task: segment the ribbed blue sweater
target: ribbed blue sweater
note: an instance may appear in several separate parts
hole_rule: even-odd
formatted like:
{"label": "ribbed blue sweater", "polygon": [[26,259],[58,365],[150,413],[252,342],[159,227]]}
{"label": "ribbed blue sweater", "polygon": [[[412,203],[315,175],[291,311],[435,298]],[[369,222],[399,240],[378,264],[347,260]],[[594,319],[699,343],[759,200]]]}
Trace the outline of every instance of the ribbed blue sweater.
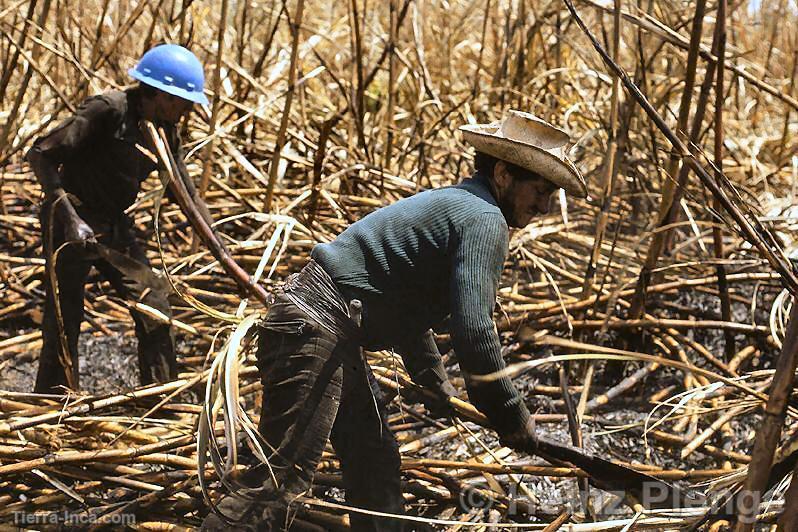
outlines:
{"label": "ribbed blue sweater", "polygon": [[508,227],[485,179],[477,174],[459,185],[426,191],[377,210],[350,226],[332,242],[315,246],[311,255],[332,278],[346,298],[359,298],[363,304],[363,322],[367,348],[373,349],[396,348],[409,368],[431,367],[441,357],[427,331],[443,322],[448,315],[453,348],[466,381],[469,397],[476,407],[485,414],[499,433],[508,433],[524,427],[530,414],[509,378],[477,383],[469,376],[493,373],[505,367],[500,350],[500,341],[492,317],[501,273],[508,249]]}

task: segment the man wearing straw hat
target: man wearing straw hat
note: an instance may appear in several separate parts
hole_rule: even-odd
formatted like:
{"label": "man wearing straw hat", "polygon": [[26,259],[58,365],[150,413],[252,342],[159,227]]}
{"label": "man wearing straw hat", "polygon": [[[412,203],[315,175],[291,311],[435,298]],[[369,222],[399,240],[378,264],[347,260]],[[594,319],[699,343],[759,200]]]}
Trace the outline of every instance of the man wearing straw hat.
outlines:
{"label": "man wearing straw hat", "polygon": [[164,129],[176,156],[182,179],[192,195],[202,216],[211,220],[206,206],[197,198],[185,168],[176,126],[195,103],[208,104],[203,92],[204,78],[202,65],[190,51],[179,45],[159,45],[147,52],[129,73],[140,84],[134,88],[91,97],[82,103],[76,113],[46,135],[37,139],[27,156],[45,195],[41,213],[43,242],[47,257],[46,300],[42,326],[43,340],[35,391],[42,393],[60,393],[59,387],[78,388],[78,337],[83,316],[84,285],[93,264],[121,297],[139,306],[131,307],[138,343],[138,355],[141,384],[175,379],[177,367],[169,319],[171,315],[166,282],[152,272],[145,254],[133,235],[133,222],[124,212],[135,202],[142,181],[157,167],[151,156],[154,150],[144,133],[143,120],[153,122]]}
{"label": "man wearing straw hat", "polygon": [[[455,186],[422,192],[374,212],[349,227],[335,241],[315,246],[310,263],[298,274],[291,276],[279,292],[260,328],[258,359],[264,391],[259,429],[268,464],[249,470],[240,488],[258,486],[245,497],[227,496],[217,510],[238,527],[279,530],[286,526],[293,512],[285,512],[308,488],[329,436],[340,461],[353,530],[418,530],[418,523],[367,513],[373,511],[399,515],[404,513],[398,447],[386,419],[384,397],[368,365],[360,359],[359,348],[397,350],[413,380],[438,396],[438,405],[444,405],[456,391],[450,384],[431,330],[447,317],[453,346],[472,403],[484,413],[505,444],[520,447],[534,437],[528,426],[530,415],[522,397],[507,377],[478,381],[472,377],[500,372],[504,368],[500,340],[492,318],[499,282],[508,249],[509,227],[525,227],[534,216],[547,213],[552,195],[559,187],[578,197],[586,196],[585,181],[563,153],[569,138],[565,132],[527,113],[511,110],[503,121],[487,125],[462,126],[463,138],[476,149],[474,176]],[[221,516],[211,515],[205,520],[206,531],[226,528]],[[355,324],[353,300],[360,301],[362,326]]]}

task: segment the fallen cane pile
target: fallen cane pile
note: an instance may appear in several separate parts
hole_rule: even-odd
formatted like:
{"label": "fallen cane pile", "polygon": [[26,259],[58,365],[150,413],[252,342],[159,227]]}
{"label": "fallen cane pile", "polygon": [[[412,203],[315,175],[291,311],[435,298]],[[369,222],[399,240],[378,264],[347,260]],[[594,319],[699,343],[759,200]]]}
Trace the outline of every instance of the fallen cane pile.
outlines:
{"label": "fallen cane pile", "polygon": [[[297,25],[298,4],[251,11],[247,1],[230,8],[226,41],[216,42],[219,8],[169,1],[140,1],[127,11],[117,6],[33,3],[28,15],[0,4],[0,60],[10,75],[1,77],[0,208],[0,527],[46,528],[53,524],[160,530],[196,527],[208,510],[200,484],[214,501],[224,492],[211,452],[224,459],[233,444],[221,416],[213,415],[201,430],[206,386],[237,386],[237,402],[254,422],[263,395],[254,363],[255,327],[249,328],[264,305],[248,295],[203,246],[196,246],[187,219],[152,177],[131,212],[155,267],[168,273],[175,293],[173,326],[180,341],[180,380],[140,389],[122,379],[105,383],[101,392],[44,397],[26,393],[39,348],[44,269],[38,232],[40,190],[21,155],[33,137],[64,116],[86,95],[122,83],[125,70],[148,41],[188,39],[210,68],[220,58],[219,82],[211,82],[214,106],[194,112],[185,135],[190,173],[205,189],[205,198],[233,259],[267,291],[305,264],[314,243],[326,241],[372,210],[424,189],[449,184],[470,172],[470,153],[455,130],[459,124],[497,119],[506,107],[522,107],[566,128],[576,143],[572,156],[591,182],[589,200],[561,200],[558,209],[513,234],[495,315],[509,372],[525,395],[541,437],[568,446],[577,437],[592,462],[533,449],[528,453],[503,447],[469,404],[444,323],[436,336],[460,396],[452,419],[430,419],[398,356],[388,351],[366,354],[389,397],[389,422],[399,441],[409,517],[443,529],[656,530],[682,528],[703,520],[706,530],[722,530],[738,509],[725,503],[744,483],[791,313],[781,253],[794,250],[794,185],[798,171],[789,119],[795,108],[789,33],[775,30],[795,24],[794,13],[771,13],[761,28],[744,8],[730,13],[725,74],[730,93],[723,104],[723,181],[713,188],[709,149],[716,134],[708,115],[697,118],[698,137],[677,149],[659,126],[686,132],[675,118],[687,77],[700,84],[718,64],[708,46],[715,23],[706,16],[702,46],[688,37],[695,10],[656,0],[647,15],[620,1],[619,52],[599,58],[563,3],[480,1],[470,6],[398,1],[378,8],[357,2],[308,7]],[[313,492],[296,504],[304,518],[335,531],[349,526],[337,457],[329,447],[318,469]],[[623,478],[583,491],[602,459],[666,482],[685,493],[707,496],[685,508],[647,501],[624,489]],[[767,526],[778,521],[797,456],[796,411],[790,406],[757,518]],[[87,288],[84,339],[120,339],[133,333],[126,303],[95,279]],[[610,55],[626,71],[662,121],[654,124],[625,86],[613,93]],[[681,164],[689,177],[673,223],[661,225],[660,215]],[[613,8],[580,1],[579,13],[592,33],[613,22]],[[252,463],[246,419],[238,418],[237,471]],[[665,242],[648,269],[656,234]],[[107,363],[96,354],[86,362],[88,371]],[[716,188],[725,191],[729,203],[712,204]],[[228,356],[232,373],[219,370]],[[723,253],[715,253],[719,228]],[[72,26],[90,29],[91,40]]]}

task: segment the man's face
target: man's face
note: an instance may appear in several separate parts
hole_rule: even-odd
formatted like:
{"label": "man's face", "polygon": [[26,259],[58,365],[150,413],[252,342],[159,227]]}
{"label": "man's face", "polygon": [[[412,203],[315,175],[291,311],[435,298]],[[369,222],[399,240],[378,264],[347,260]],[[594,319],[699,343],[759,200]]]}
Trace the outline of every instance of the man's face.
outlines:
{"label": "man's face", "polygon": [[553,193],[558,190],[557,186],[539,175],[528,172],[521,176],[515,176],[504,162],[499,161],[494,171],[495,182],[498,190],[500,206],[510,226],[520,228],[527,226],[535,216],[548,213]]}
{"label": "man's face", "polygon": [[175,125],[185,116],[187,116],[193,107],[193,102],[170,94],[162,91],[157,91],[153,102],[154,104],[155,119],[159,122]]}

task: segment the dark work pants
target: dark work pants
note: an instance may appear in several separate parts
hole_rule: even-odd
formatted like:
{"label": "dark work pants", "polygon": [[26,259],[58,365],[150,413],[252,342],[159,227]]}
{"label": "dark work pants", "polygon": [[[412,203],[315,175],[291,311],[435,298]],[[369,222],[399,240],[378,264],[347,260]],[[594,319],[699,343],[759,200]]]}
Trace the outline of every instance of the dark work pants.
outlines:
{"label": "dark work pants", "polygon": [[[78,368],[78,338],[84,314],[84,287],[90,270],[93,265],[110,283],[119,296],[130,302],[139,302],[171,317],[167,283],[152,272],[145,254],[134,238],[130,220],[123,215],[114,224],[87,221],[95,232],[98,243],[112,250],[112,262],[99,256],[94,246],[66,245],[58,254],[55,266],[60,306],[74,387],[79,389]],[[170,325],[131,308],[138,343],[138,356],[141,384],[145,385],[157,381],[162,382],[176,377],[177,372],[173,338]],[[67,386],[67,371],[62,361],[67,359],[62,349],[54,303],[54,293],[49,276],[45,273],[46,299],[42,326],[43,340],[35,388],[36,393],[60,393],[58,386]],[[52,239],[53,249],[45,253],[48,262],[46,272],[49,271],[52,254],[64,241],[62,224],[54,223]],[[49,208],[45,205],[42,209],[43,245],[48,248]]]}
{"label": "dark work pants", "polygon": [[[269,461],[276,477],[279,489],[270,491],[276,510],[266,516],[274,521],[270,529],[282,530],[291,513],[285,514],[284,509],[296,495],[307,492],[328,437],[340,459],[347,504],[361,508],[399,514],[404,514],[404,502],[400,486],[400,459],[397,442],[387,423],[383,396],[368,365],[361,361],[358,344],[332,334],[309,317],[280,291],[259,331],[258,361],[263,385],[263,406],[258,430],[274,451]],[[403,529],[401,519],[376,518],[350,511],[352,529],[356,531],[398,531]]]}

